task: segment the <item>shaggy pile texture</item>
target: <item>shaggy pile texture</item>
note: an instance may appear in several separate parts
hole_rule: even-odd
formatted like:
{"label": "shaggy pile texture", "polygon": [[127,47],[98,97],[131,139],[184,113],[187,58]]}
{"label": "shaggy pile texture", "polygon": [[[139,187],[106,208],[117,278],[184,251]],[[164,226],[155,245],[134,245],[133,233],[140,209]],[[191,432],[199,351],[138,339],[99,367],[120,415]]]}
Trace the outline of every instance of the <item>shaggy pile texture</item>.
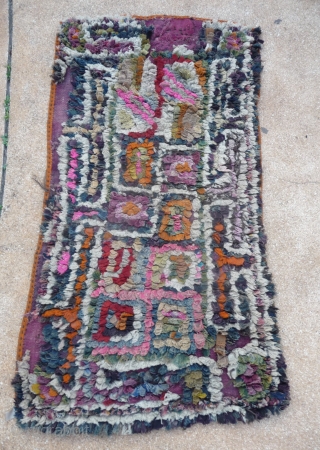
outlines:
{"label": "shaggy pile texture", "polygon": [[68,20],[62,24],[57,38],[48,126],[48,164],[44,214],[26,314],[22,325],[18,351],[18,372],[13,382],[16,393],[15,415],[21,428],[36,427],[45,432],[59,433],[65,427],[76,427],[79,433],[137,433],[159,428],[187,427],[194,423],[249,421],[262,418],[285,408],[289,401],[285,365],[279,344],[273,286],[265,257],[266,239],[262,225],[260,148],[257,109],[261,72],[259,28],[252,29],[225,23],[191,18],[152,17],[128,19]]}

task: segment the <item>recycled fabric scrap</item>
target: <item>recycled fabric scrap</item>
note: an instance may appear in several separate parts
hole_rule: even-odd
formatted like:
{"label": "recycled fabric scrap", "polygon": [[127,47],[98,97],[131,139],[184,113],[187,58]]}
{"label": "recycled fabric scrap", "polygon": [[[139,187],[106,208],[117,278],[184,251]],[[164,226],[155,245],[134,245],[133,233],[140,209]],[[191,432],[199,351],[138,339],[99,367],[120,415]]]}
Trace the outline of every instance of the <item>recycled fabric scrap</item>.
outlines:
{"label": "recycled fabric scrap", "polygon": [[47,180],[41,236],[36,255],[27,310],[22,325],[18,350],[18,370],[13,383],[16,395],[15,415],[21,428],[35,427],[54,434],[62,426],[76,426],[83,433],[139,433],[162,427],[170,428],[214,421],[222,423],[250,422],[279,412],[289,404],[289,389],[279,340],[274,302],[274,288],[265,258],[266,239],[262,221],[260,143],[257,105],[260,88],[260,29],[201,19],[168,17],[131,18],[86,20],[71,19],[62,23],[57,38],[48,124],[48,157]]}

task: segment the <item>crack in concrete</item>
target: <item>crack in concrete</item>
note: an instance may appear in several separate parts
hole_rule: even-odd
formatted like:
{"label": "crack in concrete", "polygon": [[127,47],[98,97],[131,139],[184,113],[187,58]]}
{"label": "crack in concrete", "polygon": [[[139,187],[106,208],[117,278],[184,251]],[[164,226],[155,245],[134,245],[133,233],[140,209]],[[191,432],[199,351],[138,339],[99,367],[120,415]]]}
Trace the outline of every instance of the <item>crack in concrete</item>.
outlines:
{"label": "crack in concrete", "polygon": [[[12,52],[12,43],[13,21],[13,0],[8,0],[8,47],[7,70],[6,95],[5,106],[9,100],[10,101],[11,70]],[[10,102],[9,104],[9,108],[6,112],[5,119],[4,133],[3,146],[2,171],[0,190],[0,216],[1,216],[3,209],[4,192],[5,188],[7,158],[8,152],[9,121],[10,119],[9,115],[10,107]]]}

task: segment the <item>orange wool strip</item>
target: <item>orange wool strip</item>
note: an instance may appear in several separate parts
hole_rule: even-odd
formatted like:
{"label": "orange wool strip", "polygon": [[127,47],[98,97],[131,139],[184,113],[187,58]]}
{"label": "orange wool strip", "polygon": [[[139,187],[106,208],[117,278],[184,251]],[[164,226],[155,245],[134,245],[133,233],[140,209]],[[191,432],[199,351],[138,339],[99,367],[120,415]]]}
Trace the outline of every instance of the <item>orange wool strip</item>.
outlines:
{"label": "orange wool strip", "polygon": [[[229,257],[224,254],[222,248],[215,248],[215,252],[219,257],[216,263],[219,268],[219,276],[217,280],[218,289],[221,293],[218,298],[217,302],[220,308],[219,316],[225,319],[229,318],[230,314],[224,310],[224,306],[227,300],[227,298],[224,293],[225,289],[224,284],[227,280],[227,274],[224,272],[223,267],[225,265],[229,265],[242,266],[244,263],[244,258],[235,257],[233,256]],[[220,223],[217,223],[214,228],[216,231],[212,236],[215,241],[219,244],[221,243],[221,237],[219,233],[224,230],[224,226]]]}

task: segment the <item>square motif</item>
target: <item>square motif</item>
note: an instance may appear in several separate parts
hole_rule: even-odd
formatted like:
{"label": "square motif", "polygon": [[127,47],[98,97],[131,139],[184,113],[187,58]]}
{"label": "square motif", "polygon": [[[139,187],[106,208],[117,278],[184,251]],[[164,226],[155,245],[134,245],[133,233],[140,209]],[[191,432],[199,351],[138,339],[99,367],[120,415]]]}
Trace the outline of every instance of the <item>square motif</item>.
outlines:
{"label": "square motif", "polygon": [[122,355],[126,354],[137,355],[144,355],[148,354],[150,346],[150,334],[153,324],[151,311],[152,311],[151,301],[147,296],[142,297],[137,293],[122,291],[112,296],[99,295],[91,329],[87,333],[92,337],[88,339],[88,347],[92,348],[92,356],[103,355]]}
{"label": "square motif", "polygon": [[187,308],[183,306],[179,306],[174,302],[160,302],[157,312],[157,320],[154,331],[156,337],[153,341],[154,348],[173,347],[183,352],[190,350],[191,344],[191,340],[188,333],[193,331],[190,322],[187,312]]}
{"label": "square motif", "polygon": [[101,342],[109,342],[112,337],[124,337],[133,330],[133,326],[134,312],[133,307],[128,305],[114,303],[110,301],[105,301],[101,308],[99,322],[99,328],[97,333],[93,334],[93,338]]}
{"label": "square motif", "polygon": [[201,259],[202,257],[201,251],[195,245],[191,245],[183,247],[173,243],[159,247],[152,247],[147,269],[146,279],[146,288],[157,289],[164,287],[172,288],[180,292],[184,288],[194,289],[196,285],[201,284],[201,272],[203,264]]}
{"label": "square motif", "polygon": [[103,235],[105,239],[102,244],[102,253],[98,261],[97,267],[93,275],[93,280],[92,285],[93,291],[90,296],[95,298],[102,294],[114,293],[123,290],[144,290],[145,276],[143,272],[146,267],[150,253],[150,249],[143,246],[140,238],[115,238],[108,232]]}
{"label": "square motif", "polygon": [[152,236],[155,229],[155,225],[157,218],[157,209],[154,204],[155,203],[151,196],[127,192],[121,193],[114,191],[111,193],[107,212],[108,230],[112,235],[119,236],[135,237],[142,236]]}
{"label": "square motif", "polygon": [[123,177],[127,184],[131,186],[145,187],[152,182],[152,164],[153,160],[152,156],[154,153],[153,147],[153,143],[146,140],[143,142],[133,142],[129,144],[126,148],[126,153],[125,158],[122,158]]}
{"label": "square motif", "polygon": [[165,350],[169,348],[171,354],[179,353],[194,354],[195,351],[204,347],[205,343],[205,338],[202,332],[204,328],[202,320],[204,317],[201,306],[202,300],[201,296],[192,290],[177,293],[163,290],[157,290],[155,291],[146,291],[142,294],[149,292],[147,295],[151,295],[153,306],[153,320],[155,324],[152,334],[152,346],[156,349]]}
{"label": "square motif", "polygon": [[184,152],[176,152],[169,155],[164,156],[162,162],[165,181],[172,184],[177,185],[181,184],[182,185],[194,186],[197,184],[197,180],[201,172],[198,167],[200,162],[201,158],[200,152],[194,152],[190,153]]}
{"label": "square motif", "polygon": [[170,241],[179,241],[189,239],[191,238],[192,210],[192,202],[188,199],[177,199],[175,200],[171,200],[166,202],[162,209],[163,215],[159,231],[159,235],[163,240]]}

